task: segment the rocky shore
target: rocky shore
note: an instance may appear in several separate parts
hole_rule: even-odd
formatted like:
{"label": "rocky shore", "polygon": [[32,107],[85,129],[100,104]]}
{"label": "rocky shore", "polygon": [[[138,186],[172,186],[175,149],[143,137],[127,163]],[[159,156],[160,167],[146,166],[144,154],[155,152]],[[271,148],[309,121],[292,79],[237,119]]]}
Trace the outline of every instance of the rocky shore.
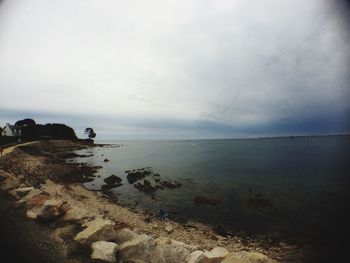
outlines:
{"label": "rocky shore", "polygon": [[[251,240],[233,236],[221,236],[208,226],[194,222],[185,224],[164,220],[141,213],[137,213],[128,208],[120,206],[103,193],[90,191],[84,188],[80,183],[90,181],[99,167],[92,167],[82,163],[71,163],[65,162],[64,158],[70,155],[66,152],[93,146],[88,146],[81,142],[75,143],[68,141],[45,141],[17,148],[12,152],[0,158],[0,186],[2,193],[6,193],[12,200],[13,207],[18,210],[24,211],[23,215],[16,215],[12,220],[31,220],[45,230],[46,236],[53,243],[47,242],[43,246],[53,246],[57,249],[51,251],[57,255],[47,262],[152,262],[156,263],[167,262],[186,262],[190,263],[219,262],[227,263],[234,262],[267,262],[301,262],[302,252],[298,247],[282,243],[274,244],[266,240]],[[117,176],[112,176],[106,183],[113,185],[120,183]],[[130,181],[140,174],[130,174]],[[142,189],[148,185],[138,185]],[[199,203],[204,201],[198,197]]]}

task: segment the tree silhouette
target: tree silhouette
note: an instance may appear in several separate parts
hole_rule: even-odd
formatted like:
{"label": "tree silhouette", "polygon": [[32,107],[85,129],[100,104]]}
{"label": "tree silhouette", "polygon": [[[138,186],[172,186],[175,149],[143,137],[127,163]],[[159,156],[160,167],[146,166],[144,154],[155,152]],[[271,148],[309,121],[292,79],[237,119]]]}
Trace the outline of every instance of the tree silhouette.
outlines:
{"label": "tree silhouette", "polygon": [[96,136],[96,134],[92,128],[86,128],[84,132],[84,133],[88,135],[89,139],[95,138]]}

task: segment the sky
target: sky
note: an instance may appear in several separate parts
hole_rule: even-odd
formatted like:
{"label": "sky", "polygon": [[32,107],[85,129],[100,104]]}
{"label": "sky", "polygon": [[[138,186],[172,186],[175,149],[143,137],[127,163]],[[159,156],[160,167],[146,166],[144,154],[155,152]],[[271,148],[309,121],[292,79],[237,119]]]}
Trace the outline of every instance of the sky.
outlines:
{"label": "sky", "polygon": [[181,139],[248,138],[252,137],[350,133],[350,44],[349,10],[344,2],[332,0],[257,0],[253,1],[235,0],[127,0],[74,0],[0,0],[0,126],[28,117],[33,118],[39,123],[64,123],[74,128],[80,137],[86,127],[94,127],[98,139]]}

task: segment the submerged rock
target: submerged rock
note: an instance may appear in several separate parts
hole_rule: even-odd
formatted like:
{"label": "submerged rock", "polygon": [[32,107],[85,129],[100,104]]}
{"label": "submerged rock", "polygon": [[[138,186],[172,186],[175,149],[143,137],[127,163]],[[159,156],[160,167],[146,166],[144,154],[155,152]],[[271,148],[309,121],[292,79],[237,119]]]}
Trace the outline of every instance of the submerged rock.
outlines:
{"label": "submerged rock", "polygon": [[221,200],[208,198],[204,196],[196,196],[193,200],[196,206],[201,205],[217,205],[222,203],[222,201]]}
{"label": "submerged rock", "polygon": [[163,181],[159,184],[163,187],[172,189],[181,187],[182,185],[181,183],[174,181]]}
{"label": "submerged rock", "polygon": [[106,219],[98,218],[97,218],[83,225],[87,227],[82,231],[78,233],[74,239],[80,243],[85,245],[89,245],[93,243],[94,242],[102,240],[104,241],[108,241],[112,239],[115,235],[114,227],[114,223],[111,221]]}
{"label": "submerged rock", "polygon": [[130,184],[132,184],[139,180],[140,180],[151,174],[152,172],[148,170],[137,170],[139,171],[132,170],[132,172],[129,172],[127,175],[127,179]]}
{"label": "submerged rock", "polygon": [[114,185],[116,184],[120,184],[122,180],[121,178],[113,174],[113,175],[110,176],[104,179],[104,181],[105,183]]}
{"label": "submerged rock", "polygon": [[103,241],[99,241],[92,243],[91,247],[92,249],[92,253],[91,258],[94,260],[99,260],[105,262],[116,262],[115,254],[116,254],[117,249],[118,245],[116,243]]}
{"label": "submerged rock", "polygon": [[109,159],[105,158],[107,159],[104,159],[104,162],[109,162]]}
{"label": "submerged rock", "polygon": [[140,191],[147,193],[156,191],[157,189],[156,187],[152,186],[150,182],[146,180],[144,180],[143,183],[138,183],[134,184],[134,187]]}

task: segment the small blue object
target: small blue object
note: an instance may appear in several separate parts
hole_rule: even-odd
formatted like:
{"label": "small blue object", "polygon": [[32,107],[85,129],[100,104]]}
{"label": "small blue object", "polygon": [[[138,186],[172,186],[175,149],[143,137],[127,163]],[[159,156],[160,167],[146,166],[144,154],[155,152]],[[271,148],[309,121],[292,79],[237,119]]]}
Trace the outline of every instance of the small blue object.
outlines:
{"label": "small blue object", "polygon": [[164,220],[168,215],[163,209],[159,209],[158,216],[160,219]]}

